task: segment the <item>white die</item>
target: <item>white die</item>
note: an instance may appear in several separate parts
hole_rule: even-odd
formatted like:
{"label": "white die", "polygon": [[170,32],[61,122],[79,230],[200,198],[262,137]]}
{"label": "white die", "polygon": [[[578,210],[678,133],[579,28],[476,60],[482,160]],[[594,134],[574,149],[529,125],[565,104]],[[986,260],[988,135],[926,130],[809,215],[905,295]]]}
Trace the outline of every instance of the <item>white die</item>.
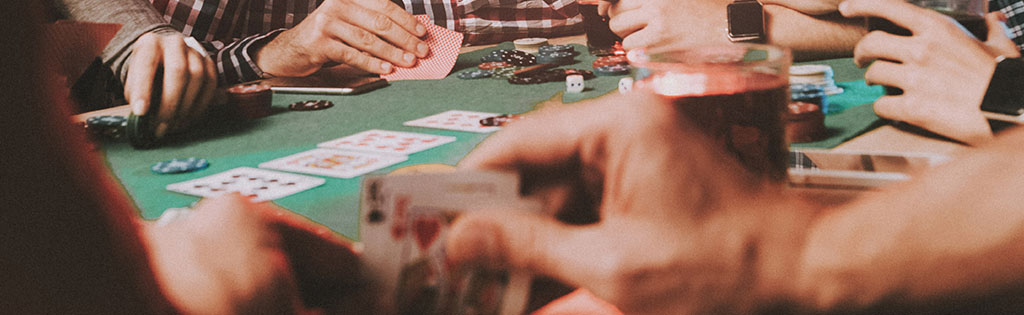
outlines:
{"label": "white die", "polygon": [[632,90],[633,85],[634,83],[634,79],[629,77],[621,78],[618,84],[618,89],[619,93],[623,94],[627,93]]}
{"label": "white die", "polygon": [[566,77],[566,92],[573,93],[581,93],[584,89],[584,79],[582,75],[577,74],[573,74]]}

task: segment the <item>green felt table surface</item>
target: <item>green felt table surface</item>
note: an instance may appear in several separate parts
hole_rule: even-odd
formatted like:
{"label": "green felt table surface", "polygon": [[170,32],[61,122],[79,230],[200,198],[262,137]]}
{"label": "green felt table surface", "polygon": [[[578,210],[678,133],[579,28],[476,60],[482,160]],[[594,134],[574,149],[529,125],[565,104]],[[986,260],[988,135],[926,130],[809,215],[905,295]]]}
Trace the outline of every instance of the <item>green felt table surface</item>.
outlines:
{"label": "green felt table surface", "polygon": [[[166,191],[165,187],[170,184],[206,176],[242,166],[255,167],[261,162],[312,149],[319,143],[370,129],[379,129],[425,133],[456,137],[458,141],[409,156],[409,160],[374,173],[386,173],[404,166],[428,163],[455,164],[489,135],[485,134],[402,126],[403,122],[454,109],[500,113],[520,113],[532,110],[539,104],[552,99],[570,102],[600,96],[616,90],[619,77],[600,77],[586,81],[587,90],[580,95],[564,95],[565,83],[559,82],[521,86],[494,79],[460,80],[454,75],[474,67],[490,48],[461,55],[451,76],[441,80],[393,82],[387,87],[360,95],[312,95],[280,94],[273,97],[274,115],[251,122],[220,122],[193,132],[175,137],[154,149],[136,150],[125,143],[104,143],[102,151],[113,173],[135,201],[143,217],[149,219],[157,218],[166,208],[187,207],[199,198]],[[362,178],[344,179],[326,177],[325,185],[297,194],[279,199],[275,202],[326,226],[349,238],[358,239],[358,193]],[[846,93],[832,98],[832,102],[843,109],[839,112],[828,116],[827,123],[833,133],[828,140],[803,146],[831,147],[860,132],[876,120],[869,106],[856,106],[870,102],[881,94],[881,89],[864,86],[862,79],[863,72],[855,67],[848,58],[823,62],[834,67],[837,81],[852,81],[842,83]],[[210,160],[210,168],[189,174],[159,175],[149,171],[155,162],[184,157],[200,157]],[[308,99],[323,99],[332,101],[337,105],[327,110],[305,112],[287,111],[287,104]],[[585,47],[577,45],[577,51],[582,52],[573,68],[588,69],[594,58],[588,55]],[[510,42],[496,48],[512,48]]]}

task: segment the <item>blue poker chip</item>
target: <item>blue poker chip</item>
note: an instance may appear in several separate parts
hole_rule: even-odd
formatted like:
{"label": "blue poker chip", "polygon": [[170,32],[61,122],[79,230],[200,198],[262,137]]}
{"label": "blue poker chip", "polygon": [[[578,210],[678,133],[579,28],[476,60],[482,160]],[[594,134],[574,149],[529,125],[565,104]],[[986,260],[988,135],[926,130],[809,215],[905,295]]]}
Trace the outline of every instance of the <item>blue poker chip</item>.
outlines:
{"label": "blue poker chip", "polygon": [[546,45],[538,48],[539,53],[560,52],[566,52],[571,53],[575,52],[574,47],[570,45]]}
{"label": "blue poker chip", "polygon": [[494,74],[489,70],[475,69],[477,70],[473,70],[460,73],[457,76],[458,78],[467,80],[472,79],[477,79],[490,77]]}
{"label": "blue poker chip", "polygon": [[573,54],[569,52],[556,51],[556,52],[539,53],[537,56],[537,63],[543,64],[566,65],[573,64],[575,60]]}
{"label": "blue poker chip", "polygon": [[158,174],[175,174],[193,172],[205,169],[209,166],[209,162],[206,159],[191,157],[190,158],[180,159],[174,159],[157,163],[151,167],[151,171]]}
{"label": "blue poker chip", "polygon": [[629,66],[618,64],[616,65],[612,65],[597,67],[594,72],[599,76],[608,76],[625,75],[630,73],[630,69]]}

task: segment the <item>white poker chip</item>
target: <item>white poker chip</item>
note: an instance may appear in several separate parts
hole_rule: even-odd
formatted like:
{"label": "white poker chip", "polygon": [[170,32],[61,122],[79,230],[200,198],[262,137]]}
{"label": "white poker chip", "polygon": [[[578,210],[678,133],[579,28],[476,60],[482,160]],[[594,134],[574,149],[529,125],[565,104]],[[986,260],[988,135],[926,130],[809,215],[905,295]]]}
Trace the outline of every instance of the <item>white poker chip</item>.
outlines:
{"label": "white poker chip", "polygon": [[514,40],[514,44],[518,45],[539,46],[546,44],[547,44],[548,40],[549,39],[543,38],[520,38],[522,39],[518,39]]}
{"label": "white poker chip", "polygon": [[832,68],[828,65],[814,64],[810,64],[806,65],[795,65],[790,67],[790,76],[808,76],[819,75],[827,77],[831,77],[833,72]]}

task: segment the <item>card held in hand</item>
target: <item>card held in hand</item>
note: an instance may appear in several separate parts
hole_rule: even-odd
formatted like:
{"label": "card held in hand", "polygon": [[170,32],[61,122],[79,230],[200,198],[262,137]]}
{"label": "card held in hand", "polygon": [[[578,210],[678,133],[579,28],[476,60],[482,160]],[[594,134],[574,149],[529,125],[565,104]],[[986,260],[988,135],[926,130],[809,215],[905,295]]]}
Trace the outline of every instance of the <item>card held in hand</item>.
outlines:
{"label": "card held in hand", "polygon": [[521,314],[525,308],[532,276],[520,270],[495,271],[482,269],[456,274],[447,266],[445,244],[450,225],[463,212],[493,209],[511,209],[537,212],[541,211],[541,202],[520,197],[518,176],[508,173],[473,171],[452,172],[454,173],[375,176],[365,179],[361,195],[360,238],[364,247],[363,260],[370,277],[380,291],[381,305],[388,314]]}

